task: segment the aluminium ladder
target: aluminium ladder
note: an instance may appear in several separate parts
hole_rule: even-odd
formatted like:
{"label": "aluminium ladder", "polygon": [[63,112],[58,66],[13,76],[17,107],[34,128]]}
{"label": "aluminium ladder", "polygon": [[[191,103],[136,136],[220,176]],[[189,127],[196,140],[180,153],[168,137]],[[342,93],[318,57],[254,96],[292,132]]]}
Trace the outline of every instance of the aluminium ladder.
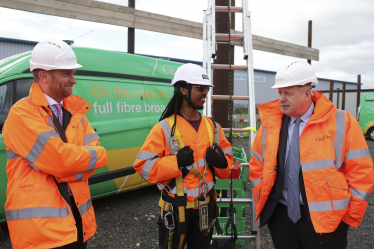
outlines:
{"label": "aluminium ladder", "polygon": [[[246,70],[247,74],[248,96],[237,96],[213,95],[214,88],[208,94],[204,110],[204,114],[209,117],[212,116],[212,99],[217,100],[248,100],[248,109],[250,126],[256,127],[255,99],[254,84],[253,56],[252,39],[251,18],[251,14],[248,10],[248,4],[247,0],[242,0],[242,7],[235,7],[231,6],[231,0],[229,6],[215,6],[215,0],[208,0],[208,9],[204,11],[203,24],[203,69],[207,72],[209,79],[212,79],[212,70]],[[243,57],[246,61],[246,65],[216,64],[212,64],[210,60],[216,58],[217,43],[234,45],[243,47]],[[231,13],[242,12],[242,33],[228,34],[215,32],[215,12],[227,12]],[[256,242],[256,249],[260,249],[260,239],[259,222],[254,222],[256,215],[252,195],[252,199],[244,198],[239,198],[233,199],[234,203],[252,203],[252,220],[251,231],[253,235],[249,236],[238,236],[238,239],[254,239]],[[238,129],[222,128],[226,132],[249,132],[245,129]],[[219,198],[216,202],[225,203],[229,203],[231,198]],[[213,239],[230,239],[232,236],[213,236]],[[250,134],[251,139],[250,146],[254,142],[255,132],[251,129]],[[240,165],[248,168],[248,163]]]}

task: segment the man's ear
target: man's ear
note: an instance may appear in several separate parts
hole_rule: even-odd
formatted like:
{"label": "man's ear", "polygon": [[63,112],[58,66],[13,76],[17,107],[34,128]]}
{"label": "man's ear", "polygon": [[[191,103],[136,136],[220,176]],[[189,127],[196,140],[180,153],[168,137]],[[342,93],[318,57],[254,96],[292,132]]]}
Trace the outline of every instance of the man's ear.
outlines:
{"label": "man's ear", "polygon": [[47,72],[45,71],[41,71],[37,72],[39,73],[39,80],[43,82],[47,83],[49,82],[48,77],[49,76]]}
{"label": "man's ear", "polygon": [[180,86],[179,90],[184,96],[188,97],[188,92],[187,88],[181,87]]}
{"label": "man's ear", "polygon": [[309,100],[307,99],[311,98],[311,91],[308,87],[305,91],[305,100]]}

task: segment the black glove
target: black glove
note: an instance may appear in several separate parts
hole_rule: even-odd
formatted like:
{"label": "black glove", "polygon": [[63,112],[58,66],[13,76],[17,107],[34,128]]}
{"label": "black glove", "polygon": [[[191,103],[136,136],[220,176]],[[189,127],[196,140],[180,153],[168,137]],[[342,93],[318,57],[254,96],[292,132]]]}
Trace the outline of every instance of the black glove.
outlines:
{"label": "black glove", "polygon": [[209,164],[217,168],[221,168],[224,169],[228,167],[227,161],[222,150],[218,145],[219,144],[215,144],[215,149],[214,149],[211,147],[208,148],[206,152],[206,159]]}
{"label": "black glove", "polygon": [[191,165],[194,163],[194,158],[193,153],[195,152],[191,149],[190,148],[189,150],[190,146],[186,146],[184,147],[178,151],[177,155],[177,159],[178,167],[183,167]]}

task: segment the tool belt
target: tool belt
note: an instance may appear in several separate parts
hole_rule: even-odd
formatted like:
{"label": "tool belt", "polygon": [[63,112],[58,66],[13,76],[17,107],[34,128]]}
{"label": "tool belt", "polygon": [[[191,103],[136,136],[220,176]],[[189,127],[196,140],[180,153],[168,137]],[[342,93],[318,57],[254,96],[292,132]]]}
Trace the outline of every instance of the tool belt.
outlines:
{"label": "tool belt", "polygon": [[[171,205],[175,205],[175,198],[173,198],[173,197],[169,195],[168,196],[166,191],[164,191],[161,193],[161,197],[159,201],[159,205],[161,209],[161,214],[163,214],[163,211],[170,211],[171,209]],[[217,199],[217,194],[214,189],[211,189],[205,197],[205,201],[208,203]],[[199,201],[200,200],[196,199],[193,201],[187,201],[186,204],[185,208],[187,209],[194,208],[199,208]]]}

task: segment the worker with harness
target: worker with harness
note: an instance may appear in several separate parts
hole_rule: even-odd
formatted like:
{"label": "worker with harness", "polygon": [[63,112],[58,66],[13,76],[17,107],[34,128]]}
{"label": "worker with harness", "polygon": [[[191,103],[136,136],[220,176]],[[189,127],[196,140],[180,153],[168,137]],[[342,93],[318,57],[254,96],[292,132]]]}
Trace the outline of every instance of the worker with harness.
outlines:
{"label": "worker with harness", "polygon": [[222,129],[218,123],[200,114],[197,110],[202,110],[209,89],[213,86],[207,76],[206,72],[199,66],[192,64],[184,64],[177,70],[171,83],[174,87],[174,94],[162,115],[159,123],[154,126],[145,141],[134,163],[134,168],[148,183],[156,183],[161,192],[161,197],[159,203],[161,210],[161,215],[159,219],[159,240],[160,248],[167,249],[183,249],[187,241],[187,248],[204,249],[208,248],[212,237],[212,227],[216,220],[217,214],[216,193],[214,189],[215,176],[222,179],[229,178],[233,157],[232,147],[225,137]]}

